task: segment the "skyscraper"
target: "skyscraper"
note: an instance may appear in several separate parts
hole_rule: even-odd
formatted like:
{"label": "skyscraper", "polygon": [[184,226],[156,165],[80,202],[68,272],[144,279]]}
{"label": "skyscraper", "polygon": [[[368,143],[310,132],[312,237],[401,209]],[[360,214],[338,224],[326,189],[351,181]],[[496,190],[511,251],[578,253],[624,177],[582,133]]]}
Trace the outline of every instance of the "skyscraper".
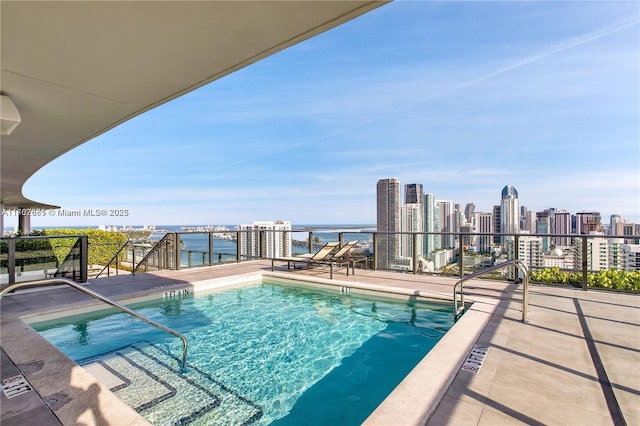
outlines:
{"label": "skyscraper", "polygon": [[[423,232],[424,222],[422,212],[422,205],[417,203],[408,203],[401,206],[401,212],[400,216],[401,220],[401,232]],[[416,256],[421,256],[423,252],[423,245],[424,235],[416,235],[414,240],[414,235],[410,234],[404,234],[401,236],[400,253],[401,256],[409,257],[413,257],[414,253],[414,246]]]}
{"label": "skyscraper", "polygon": [[[540,234],[552,234],[551,216],[549,210],[544,210],[546,211],[536,213],[536,226],[535,233]],[[549,252],[551,243],[551,237],[545,237],[547,236],[541,238],[542,244],[542,249],[545,253]]]}
{"label": "skyscraper", "polygon": [[[481,233],[494,233],[493,223],[493,217],[491,213],[477,213],[477,225],[476,232]],[[477,252],[482,253],[490,253],[491,251],[492,239],[490,235],[480,235],[476,240]]]}
{"label": "skyscraper", "polygon": [[500,213],[500,233],[510,233],[512,234],[519,233],[520,229],[520,210],[517,190],[512,185],[508,185],[503,188],[501,196]]}
{"label": "skyscraper", "polygon": [[[454,201],[436,200],[436,206],[438,207],[439,211],[440,231],[444,233],[454,233],[458,232],[458,224],[456,210],[455,211]],[[455,235],[442,235],[442,247],[449,248],[457,248],[457,239]]]}
{"label": "skyscraper", "polygon": [[380,234],[377,240],[377,244],[374,250],[377,251],[377,257],[378,267],[382,269],[390,269],[392,263],[399,254],[399,234],[397,234],[400,230],[400,183],[398,179],[394,178],[389,178],[385,179],[380,179],[377,183],[377,232],[390,232],[393,234]]}
{"label": "skyscraper", "polygon": [[[429,193],[424,195],[423,211],[424,221],[423,231],[429,233],[440,232],[439,212],[436,206],[434,194]],[[423,253],[428,256],[434,251],[442,247],[440,235],[426,235],[424,243],[424,249]]]}
{"label": "skyscraper", "polygon": [[413,184],[405,184],[405,199],[404,204],[422,204],[424,195],[423,189],[423,185],[415,183]]}
{"label": "skyscraper", "polygon": [[601,216],[599,212],[580,212],[576,214],[576,234],[588,234],[601,231]]}
{"label": "skyscraper", "polygon": [[571,234],[571,217],[570,213],[565,211],[566,210],[562,210],[555,213],[555,228],[553,232],[556,236],[554,240],[555,247],[570,247],[572,243],[571,241],[571,237],[562,237],[557,235],[563,235]]}
{"label": "skyscraper", "polygon": [[[493,210],[493,228],[495,233],[500,233],[502,228],[501,225],[501,206],[499,205],[494,205]],[[494,235],[493,238],[493,242],[496,244],[500,244],[502,241],[502,237],[498,236],[499,235]]]}

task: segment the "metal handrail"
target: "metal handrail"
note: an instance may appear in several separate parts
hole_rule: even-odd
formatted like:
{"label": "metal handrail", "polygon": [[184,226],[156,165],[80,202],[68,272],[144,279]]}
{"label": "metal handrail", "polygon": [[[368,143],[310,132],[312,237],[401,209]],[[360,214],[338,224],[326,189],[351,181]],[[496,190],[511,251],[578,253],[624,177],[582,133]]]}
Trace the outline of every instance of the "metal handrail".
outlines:
{"label": "metal handrail", "polygon": [[[168,232],[166,233],[142,259],[137,265],[133,264],[133,274],[135,274],[143,264],[147,264],[150,258],[158,252],[161,248],[167,244],[167,242],[175,233]],[[171,268],[166,268],[169,269]]]}
{"label": "metal handrail", "polygon": [[159,329],[177,337],[182,340],[182,359],[180,363],[180,373],[186,372],[186,363],[188,344],[186,337],[182,334],[149,319],[122,305],[98,293],[88,289],[71,280],[63,278],[54,278],[54,279],[31,281],[11,284],[0,290],[0,299],[8,292],[21,287],[39,285],[45,285],[59,283],[68,285],[88,295],[135,317]]}
{"label": "metal handrail", "polygon": [[527,322],[528,300],[529,276],[529,268],[522,260],[516,259],[512,259],[500,264],[489,267],[482,270],[466,276],[456,282],[453,289],[454,309],[454,315],[458,316],[458,299],[456,298],[457,290],[457,286],[460,285],[460,304],[464,309],[464,304],[463,283],[468,280],[473,279],[491,272],[513,265],[523,272],[523,289],[522,312],[522,322]]}
{"label": "metal handrail", "polygon": [[[133,240],[127,240],[120,248],[116,253],[103,268],[96,276],[95,278],[99,278],[104,271],[109,269],[112,262],[118,258],[118,257],[121,253],[132,241]],[[118,263],[116,260],[116,272],[117,270]],[[109,272],[107,276],[110,276]]]}

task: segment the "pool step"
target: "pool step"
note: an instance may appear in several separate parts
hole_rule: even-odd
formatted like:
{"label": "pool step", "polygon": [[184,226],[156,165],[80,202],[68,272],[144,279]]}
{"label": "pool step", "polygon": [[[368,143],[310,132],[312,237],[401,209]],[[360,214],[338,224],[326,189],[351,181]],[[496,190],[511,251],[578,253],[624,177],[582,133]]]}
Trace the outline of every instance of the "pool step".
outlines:
{"label": "pool step", "polygon": [[128,346],[94,359],[82,366],[93,374],[100,382],[107,386],[120,398],[135,409],[154,425],[174,425],[187,424],[196,420],[200,424],[223,424],[228,422],[231,415],[241,424],[250,424],[262,417],[262,409],[257,405],[193,366],[189,365],[186,374],[179,373],[177,363],[165,349],[155,344],[144,342]]}

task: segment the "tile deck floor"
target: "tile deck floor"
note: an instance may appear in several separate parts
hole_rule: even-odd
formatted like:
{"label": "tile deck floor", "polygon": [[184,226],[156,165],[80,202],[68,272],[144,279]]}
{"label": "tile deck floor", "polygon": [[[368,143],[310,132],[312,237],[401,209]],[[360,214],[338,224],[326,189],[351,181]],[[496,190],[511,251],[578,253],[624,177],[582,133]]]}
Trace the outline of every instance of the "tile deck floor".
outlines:
{"label": "tile deck floor", "polygon": [[[493,303],[488,320],[476,343],[489,346],[489,352],[478,375],[458,370],[450,386],[439,391],[443,396],[439,404],[432,405],[417,392],[409,404],[423,403],[428,420],[412,422],[433,425],[510,425],[514,424],[585,425],[640,425],[640,299],[639,295],[558,287],[532,286],[530,292],[528,323],[520,322],[520,303],[513,301],[490,302],[482,296],[475,297],[474,310],[482,311]],[[60,354],[18,318],[33,313],[84,305],[93,300],[71,288],[57,288],[7,296],[1,301],[2,323],[1,344],[8,357],[2,360],[2,378],[16,372],[10,368],[14,363],[38,393],[31,394],[38,400],[21,403],[2,394],[2,426],[30,424],[42,426],[65,424],[145,424],[144,420],[122,403],[90,375]],[[270,272],[271,262],[257,261],[238,264],[178,271],[165,271],[90,280],[90,288],[114,299],[157,291],[164,286],[189,283],[247,273]],[[427,292],[449,298],[456,279],[452,278],[360,270],[347,278],[343,270],[334,274],[334,280],[390,286]],[[292,276],[311,276],[328,279],[328,268],[286,272]],[[399,417],[381,415],[370,418],[368,424],[402,425]],[[482,285],[506,290],[510,284],[482,281]],[[286,265],[277,265],[276,270],[285,271]],[[469,286],[480,284],[470,281]]]}

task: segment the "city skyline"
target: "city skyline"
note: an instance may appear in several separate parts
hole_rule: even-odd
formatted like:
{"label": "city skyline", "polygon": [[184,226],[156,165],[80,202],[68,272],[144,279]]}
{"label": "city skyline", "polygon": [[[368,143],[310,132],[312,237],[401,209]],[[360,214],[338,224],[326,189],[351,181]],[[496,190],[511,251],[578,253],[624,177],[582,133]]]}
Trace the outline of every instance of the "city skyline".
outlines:
{"label": "city skyline", "polygon": [[[611,214],[620,214],[631,222],[640,223],[640,71],[640,11],[637,3],[503,2],[395,2],[277,54],[134,119],[63,155],[34,175],[23,188],[25,196],[60,206],[67,211],[101,209],[128,210],[127,217],[32,217],[31,227],[164,224],[237,224],[261,220],[285,220],[301,224],[376,223],[375,182],[382,176],[395,176],[403,183],[422,182],[425,191],[460,204],[476,203],[476,211],[492,212],[505,185],[513,185],[520,193],[520,203],[537,212],[553,207],[573,213],[598,210],[606,224]],[[17,218],[6,216],[5,227],[13,227]],[[74,191],[61,191],[68,181],[74,183]]]}
{"label": "city skyline", "polygon": [[[368,225],[380,228],[380,206],[377,202],[380,192],[380,181],[389,180],[394,180],[398,187],[395,191],[398,198],[396,206],[399,212],[401,207],[407,203],[407,187],[411,186],[413,192],[416,185],[422,190],[423,185],[419,183],[406,184],[395,178],[380,178],[377,183],[378,189],[372,193],[376,194],[375,208],[377,220],[371,221],[337,222],[327,223],[299,222],[295,223],[284,218],[257,217],[250,222],[279,222],[283,221],[296,225]],[[68,210],[63,208],[59,210],[39,212],[54,224],[41,226],[48,228],[66,225],[61,222],[66,219],[75,221],[79,218],[89,218],[89,223],[74,225],[74,227],[81,226],[95,227],[100,226],[114,226],[114,223],[103,221],[109,215],[103,215],[96,209],[84,209]],[[487,211],[478,209],[474,201],[462,202],[444,197],[439,197],[425,189],[421,196],[429,196],[433,202],[449,204],[459,206],[459,212],[464,214],[467,206],[473,205],[475,214],[484,214],[495,216],[497,211],[497,217],[501,216],[501,209],[505,199],[501,198],[507,189],[515,191],[518,200],[518,190],[512,185],[506,185],[502,189],[494,204]],[[518,213],[522,207],[531,213],[544,213],[552,210],[557,214],[567,214],[570,218],[579,216],[583,214],[598,214],[601,218],[601,224],[607,228],[612,218],[620,218],[626,223],[640,224],[623,215],[616,213],[604,216],[599,209],[584,209],[576,211],[570,211],[560,206],[549,206],[539,210],[531,209],[527,204],[519,203],[517,209]],[[148,222],[140,223],[130,223],[125,221],[119,225],[130,226],[154,226],[159,225],[180,226],[213,224],[210,222],[198,222],[164,223],[157,224]],[[17,221],[10,220],[17,218],[17,212],[13,210],[5,211],[5,230],[17,229]],[[218,222],[215,224],[241,226],[240,222]],[[518,232],[517,228],[512,230],[493,231],[509,233]],[[32,229],[38,229],[38,226],[33,226]]]}

